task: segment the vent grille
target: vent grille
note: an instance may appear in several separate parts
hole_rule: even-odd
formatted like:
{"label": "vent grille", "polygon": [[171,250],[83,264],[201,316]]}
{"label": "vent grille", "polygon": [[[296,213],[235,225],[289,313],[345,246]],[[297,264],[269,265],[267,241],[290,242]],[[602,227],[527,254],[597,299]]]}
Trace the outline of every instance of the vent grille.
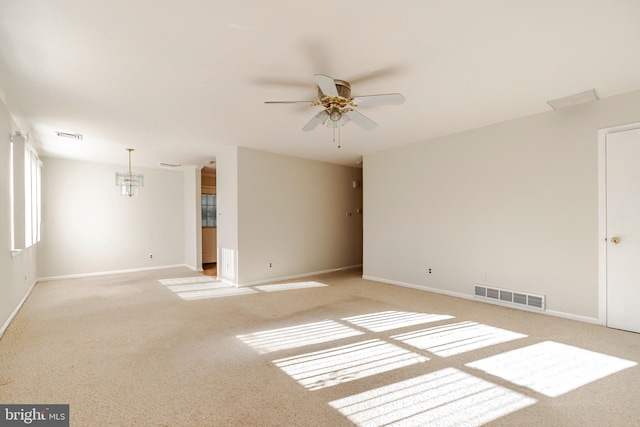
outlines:
{"label": "vent grille", "polygon": [[514,293],[514,297],[513,302],[518,304],[522,304],[526,305],[527,303],[527,296],[526,294],[518,293]]}
{"label": "vent grille", "polygon": [[83,135],[78,133],[71,133],[56,131],[57,136],[67,138],[78,140],[83,140]]}
{"label": "vent grille", "polygon": [[525,306],[531,308],[542,310],[545,310],[545,296],[524,293],[524,292],[498,288],[475,284],[474,287],[474,294],[475,296],[485,300],[492,300],[514,306]]}

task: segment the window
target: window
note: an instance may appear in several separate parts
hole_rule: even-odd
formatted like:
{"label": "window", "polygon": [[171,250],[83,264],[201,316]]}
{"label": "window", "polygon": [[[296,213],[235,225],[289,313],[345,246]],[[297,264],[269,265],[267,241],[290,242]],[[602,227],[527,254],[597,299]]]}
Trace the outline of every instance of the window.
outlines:
{"label": "window", "polygon": [[18,251],[29,247],[40,241],[41,233],[41,172],[42,164],[38,157],[37,152],[28,144],[26,136],[19,132],[15,132],[11,140],[11,184],[12,222],[12,250]]}
{"label": "window", "polygon": [[202,227],[216,227],[216,195],[208,194],[201,194]]}

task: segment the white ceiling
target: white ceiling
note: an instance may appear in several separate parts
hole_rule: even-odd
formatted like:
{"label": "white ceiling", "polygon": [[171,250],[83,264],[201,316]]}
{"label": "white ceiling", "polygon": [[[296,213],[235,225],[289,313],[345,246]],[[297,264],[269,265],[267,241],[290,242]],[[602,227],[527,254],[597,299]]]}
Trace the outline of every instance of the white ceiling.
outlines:
{"label": "white ceiling", "polygon": [[[280,0],[276,1],[252,0],[0,0],[0,87],[16,121],[45,155],[111,163],[127,164],[126,147],[135,147],[134,165],[155,167],[159,162],[204,165],[224,146],[241,146],[352,166],[365,154],[550,110],[545,101],[595,88],[601,98],[640,89],[640,0]],[[342,149],[332,142],[332,130],[322,126],[309,133],[300,130],[320,108],[300,105],[266,105],[265,100],[316,100],[313,77],[318,72],[351,82],[353,95],[400,92],[407,98],[403,106],[359,107],[359,111],[380,124],[374,131],[364,131],[351,122],[341,130]],[[85,135],[81,143],[56,137],[55,130]]]}

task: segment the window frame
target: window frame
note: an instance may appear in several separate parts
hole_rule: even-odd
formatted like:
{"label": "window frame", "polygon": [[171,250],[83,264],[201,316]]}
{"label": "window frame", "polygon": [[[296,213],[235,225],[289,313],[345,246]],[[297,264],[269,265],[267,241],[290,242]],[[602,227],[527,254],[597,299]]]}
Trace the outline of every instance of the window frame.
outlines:
{"label": "window frame", "polygon": [[11,251],[14,256],[35,245],[41,240],[42,203],[42,163],[35,148],[29,143],[26,134],[19,132],[14,132],[10,142],[10,171],[11,225]]}
{"label": "window frame", "polygon": [[[201,228],[208,228],[217,227],[217,198],[216,194],[201,193]],[[213,200],[213,203],[209,204],[207,199]]]}

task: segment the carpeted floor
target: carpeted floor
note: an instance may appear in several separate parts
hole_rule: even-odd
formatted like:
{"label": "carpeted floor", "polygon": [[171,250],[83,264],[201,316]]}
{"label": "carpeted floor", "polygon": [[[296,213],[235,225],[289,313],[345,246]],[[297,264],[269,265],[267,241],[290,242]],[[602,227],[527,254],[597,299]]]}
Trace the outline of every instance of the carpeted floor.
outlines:
{"label": "carpeted floor", "polygon": [[69,403],[72,426],[343,426],[358,425],[477,426],[640,426],[640,335],[588,324],[364,280],[356,269],[277,284],[236,289],[184,268],[39,283],[0,341],[0,403]]}

